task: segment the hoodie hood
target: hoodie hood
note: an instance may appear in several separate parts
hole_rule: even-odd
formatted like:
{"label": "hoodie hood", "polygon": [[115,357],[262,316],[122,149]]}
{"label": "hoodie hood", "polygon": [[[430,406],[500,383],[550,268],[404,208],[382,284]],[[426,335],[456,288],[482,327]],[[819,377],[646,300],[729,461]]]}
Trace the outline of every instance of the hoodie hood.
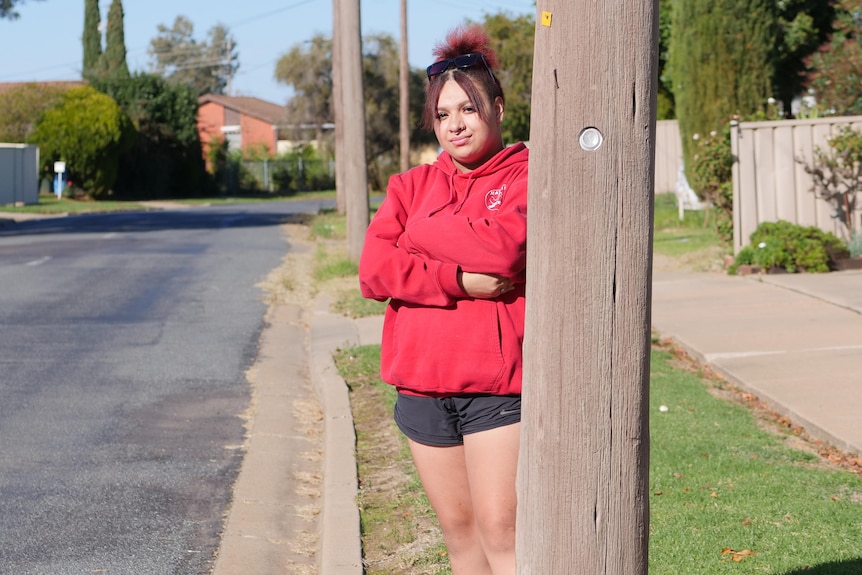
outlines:
{"label": "hoodie hood", "polygon": [[[449,196],[443,203],[428,212],[427,216],[430,217],[448,205],[455,203],[455,180],[467,180],[466,188],[468,192],[476,180],[488,174],[495,174],[517,164],[527,161],[527,149],[524,143],[519,142],[500,151],[477,169],[465,172],[460,171],[446,151],[442,152],[432,166],[446,175],[449,186]],[[469,194],[465,192],[457,203],[456,212],[466,200]]]}

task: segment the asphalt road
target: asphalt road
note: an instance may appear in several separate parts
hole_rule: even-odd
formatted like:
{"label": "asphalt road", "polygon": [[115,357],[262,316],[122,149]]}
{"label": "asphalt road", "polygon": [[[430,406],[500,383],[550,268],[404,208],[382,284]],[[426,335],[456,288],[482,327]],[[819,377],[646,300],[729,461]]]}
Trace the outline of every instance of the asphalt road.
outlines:
{"label": "asphalt road", "polygon": [[47,575],[102,573],[113,575],[206,574],[211,569],[231,491],[242,460],[243,414],[250,400],[245,370],[253,363],[265,317],[264,293],[256,284],[281,262],[289,247],[278,225],[301,213],[317,213],[320,203],[285,203],[72,217],[0,226],[0,574]]}

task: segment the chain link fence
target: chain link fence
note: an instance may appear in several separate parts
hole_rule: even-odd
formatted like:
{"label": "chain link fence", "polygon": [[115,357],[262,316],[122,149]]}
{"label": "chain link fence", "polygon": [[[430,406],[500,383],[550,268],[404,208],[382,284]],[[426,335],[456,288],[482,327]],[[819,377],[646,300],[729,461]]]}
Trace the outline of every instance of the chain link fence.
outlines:
{"label": "chain link fence", "polygon": [[222,186],[227,193],[256,192],[262,191],[284,193],[335,189],[335,160],[329,160],[294,158],[285,159],[241,160],[229,163],[223,175]]}

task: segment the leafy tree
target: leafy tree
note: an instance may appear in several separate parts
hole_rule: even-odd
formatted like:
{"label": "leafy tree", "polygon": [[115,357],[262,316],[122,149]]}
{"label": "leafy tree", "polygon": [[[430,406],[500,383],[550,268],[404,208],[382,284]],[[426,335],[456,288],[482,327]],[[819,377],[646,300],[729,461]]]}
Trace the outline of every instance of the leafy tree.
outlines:
{"label": "leafy tree", "polygon": [[316,126],[316,137],[319,142],[322,137],[322,124],[333,121],[332,80],[332,40],[320,34],[316,34],[307,43],[295,45],[276,62],[275,79],[279,82],[292,87],[295,94],[287,104],[288,116],[294,125],[309,124]]}
{"label": "leafy tree", "polygon": [[9,19],[11,20],[16,19],[20,16],[14,9],[16,4],[20,4],[23,3],[23,0],[0,0],[0,19]]}
{"label": "leafy tree", "polygon": [[[807,59],[829,36],[835,11],[833,3],[821,0],[781,0],[775,3],[775,13],[777,17],[773,50],[770,58],[774,74],[772,80],[772,95],[781,102],[784,110],[789,112],[793,101],[804,89],[807,79]],[[674,0],[659,0],[659,71],[657,119],[670,119],[675,117],[673,86],[673,81],[669,66],[670,50],[673,27],[673,13]],[[722,8],[714,8],[716,13]]]}
{"label": "leafy tree", "polygon": [[695,153],[695,134],[704,135],[722,128],[735,116],[746,118],[765,109],[771,92],[774,73],[774,41],[778,28],[778,18],[775,1],[770,0],[672,0],[672,26],[669,59],[670,73],[673,83],[676,115],[679,121],[686,169],[690,177]]}
{"label": "leafy tree", "polygon": [[194,30],[192,22],[184,16],[177,16],[171,29],[161,24],[158,27],[158,35],[151,40],[148,52],[151,58],[151,67],[154,72],[172,82],[189,86],[199,95],[210,93],[223,95],[230,79],[240,67],[236,41],[225,26],[218,24],[208,31],[207,40],[199,41],[194,38]]}
{"label": "leafy tree", "polygon": [[129,117],[136,128],[135,138],[130,148],[120,156],[118,177],[115,187],[117,196],[147,198],[189,196],[201,191],[205,171],[201,146],[196,126],[197,96],[190,87],[170,83],[157,75],[137,73],[128,78],[112,78],[94,81],[93,86],[112,97]]}
{"label": "leafy tree", "polygon": [[825,150],[818,146],[815,149],[815,160],[811,165],[804,163],[804,170],[812,176],[812,190],[818,197],[827,201],[833,207],[833,216],[843,223],[848,240],[861,234],[857,206],[858,195],[862,195],[862,133],[846,126],[841,128],[827,140],[829,149]]}
{"label": "leafy tree", "polygon": [[[370,184],[378,189],[384,188],[389,176],[399,169],[399,54],[397,42],[388,33],[363,38],[363,70],[366,119],[366,150]],[[277,80],[292,87],[295,95],[287,104],[289,121],[296,126],[307,124],[317,126],[317,140],[322,138],[322,125],[333,119],[331,39],[316,34],[308,43],[295,45],[277,61],[275,75]],[[414,128],[410,138],[413,143],[434,141],[433,135],[418,128],[424,99],[425,71],[412,70],[409,79],[411,124]]]}
{"label": "leafy tree", "polygon": [[98,73],[100,68],[102,51],[101,32],[99,28],[100,20],[100,14],[98,0],[85,0],[85,13],[83,37],[83,62],[82,75],[86,78],[95,77]]}
{"label": "leafy tree", "polygon": [[859,34],[862,23],[862,0],[841,0],[837,5],[834,32],[829,42],[824,44],[809,60],[813,70],[810,79],[819,107],[825,110],[832,110],[839,115],[851,115],[862,114],[862,91],[859,87],[862,82],[862,49]]}
{"label": "leafy tree", "polygon": [[121,0],[112,0],[108,13],[106,35],[106,46],[104,54],[102,55],[104,74],[109,77],[128,78],[130,74],[126,60],[126,49],[124,37],[124,14]]}
{"label": "leafy tree", "polygon": [[487,15],[483,24],[493,43],[493,47],[498,56],[500,65],[499,78],[504,88],[506,103],[503,127],[505,141],[510,143],[529,139],[534,38],[535,30],[535,19],[533,14],[512,18],[503,13]]}
{"label": "leafy tree", "polygon": [[400,168],[400,157],[395,154],[400,148],[399,125],[399,47],[397,41],[387,33],[362,38],[365,108],[366,150],[369,182],[373,188],[384,189],[389,176]]}
{"label": "leafy tree", "polygon": [[62,98],[66,88],[37,83],[29,83],[0,93],[0,142],[25,143],[32,134],[39,119],[44,111],[56,105]]}
{"label": "leafy tree", "polygon": [[88,86],[69,89],[56,107],[48,110],[41,117],[31,138],[31,142],[39,145],[43,169],[50,174],[54,161],[66,161],[68,176],[94,197],[106,196],[110,193],[117,177],[119,156],[126,150],[134,136],[134,128],[129,118],[112,98]]}
{"label": "leafy tree", "polygon": [[668,62],[672,25],[672,0],[659,0],[659,50],[657,100],[657,120],[675,119],[674,99],[671,79],[668,70]]}
{"label": "leafy tree", "polygon": [[775,71],[774,84],[774,97],[781,102],[786,113],[791,110],[792,101],[803,92],[807,81],[807,63],[809,58],[828,38],[832,30],[832,23],[835,17],[834,3],[821,0],[783,0],[775,4],[778,10],[778,35],[775,42],[776,52],[774,59]]}
{"label": "leafy tree", "polygon": [[[375,189],[384,189],[390,176],[400,169],[399,104],[399,45],[393,37],[387,34],[366,37],[363,41],[363,60],[366,122],[366,150],[369,169],[369,180]],[[436,142],[432,134],[419,128],[424,98],[424,87],[427,81],[424,71],[413,69],[408,80],[410,118],[409,125],[413,127],[409,140],[416,144]]]}

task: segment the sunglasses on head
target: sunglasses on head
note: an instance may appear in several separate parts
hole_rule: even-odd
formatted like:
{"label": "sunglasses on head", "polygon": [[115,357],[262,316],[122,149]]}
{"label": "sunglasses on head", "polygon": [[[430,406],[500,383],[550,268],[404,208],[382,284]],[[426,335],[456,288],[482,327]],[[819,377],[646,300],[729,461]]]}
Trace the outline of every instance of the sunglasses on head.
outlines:
{"label": "sunglasses on head", "polygon": [[451,68],[460,69],[470,68],[481,63],[492,79],[496,81],[495,77],[487,63],[484,57],[481,53],[469,53],[471,54],[460,55],[453,58],[437,61],[426,68],[426,72],[429,80],[441,74]]}

